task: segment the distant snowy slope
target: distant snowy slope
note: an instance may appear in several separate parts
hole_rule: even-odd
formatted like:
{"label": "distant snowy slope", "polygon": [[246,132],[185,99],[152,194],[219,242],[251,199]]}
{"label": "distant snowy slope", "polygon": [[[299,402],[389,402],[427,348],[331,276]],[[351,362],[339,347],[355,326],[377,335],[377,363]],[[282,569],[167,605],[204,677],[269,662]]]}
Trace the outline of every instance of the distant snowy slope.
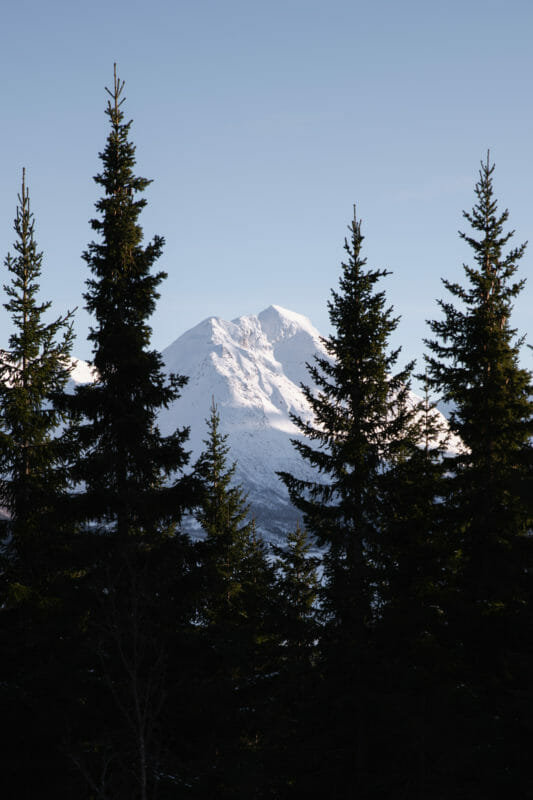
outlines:
{"label": "distant snowy slope", "polygon": [[74,386],[77,384],[91,383],[94,379],[97,371],[85,361],[80,359],[70,358],[70,385]]}
{"label": "distant snowy slope", "polygon": [[184,334],[162,353],[167,370],[187,375],[189,380],[180,400],[159,416],[162,433],[168,433],[180,425],[187,424],[191,427],[190,445],[193,463],[201,451],[206,433],[205,423],[213,397],[219,409],[222,431],[229,434],[232,459],[237,461],[237,479],[244,484],[261,530],[275,536],[283,533],[296,522],[297,515],[289,502],[286,490],[276,475],[277,471],[284,470],[312,478],[312,473],[293,448],[289,439],[300,435],[290,418],[291,412],[309,420],[312,415],[298,382],[307,376],[305,361],[311,361],[316,352],[324,353],[319,333],[305,317],[277,306],[271,306],[259,315],[244,316],[230,322],[212,316]]}
{"label": "distant snowy slope", "polygon": [[[190,378],[179,399],[159,415],[160,432],[167,434],[181,427],[190,426],[191,467],[202,450],[212,397],[218,406],[222,431],[229,435],[230,459],[237,461],[237,480],[244,486],[260,529],[267,538],[279,538],[295,525],[299,515],[291,505],[285,487],[275,473],[284,471],[315,481],[318,475],[300,458],[290,440],[301,435],[289,416],[293,413],[305,420],[312,420],[312,412],[299,385],[310,383],[306,363],[312,363],[316,354],[328,357],[320,335],[307,317],[273,304],[257,315],[246,315],[230,322],[217,317],[209,317],[185,333],[162,352],[166,370],[185,375]],[[78,361],[72,376],[77,383],[91,380],[91,370],[85,362]],[[415,404],[420,399],[412,394],[411,401]]]}

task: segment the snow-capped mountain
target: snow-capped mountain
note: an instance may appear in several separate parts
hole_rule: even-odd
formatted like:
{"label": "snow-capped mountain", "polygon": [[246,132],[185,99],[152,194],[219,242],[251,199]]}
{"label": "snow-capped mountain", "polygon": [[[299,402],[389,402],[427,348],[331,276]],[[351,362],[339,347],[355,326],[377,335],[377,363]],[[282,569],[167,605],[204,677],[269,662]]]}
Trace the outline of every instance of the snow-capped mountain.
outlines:
{"label": "snow-capped mountain", "polygon": [[305,363],[312,361],[316,352],[325,353],[319,333],[306,317],[278,306],[271,306],[258,315],[244,316],[230,322],[212,316],[178,338],[162,353],[167,370],[189,376],[189,381],[178,401],[160,415],[160,429],[165,434],[184,424],[190,425],[191,464],[202,451],[206,430],[205,421],[213,398],[219,410],[222,431],[229,436],[230,458],[238,463],[236,478],[245,488],[260,530],[268,537],[276,537],[293,527],[298,517],[276,472],[283,470],[305,477],[313,477],[309,467],[301,459],[289,441],[300,434],[290,418],[291,412],[309,420],[311,412],[299,384],[308,379]]}
{"label": "snow-capped mountain", "polygon": [[[179,400],[159,415],[160,432],[167,434],[181,427],[190,426],[189,448],[192,466],[202,450],[212,398],[218,406],[223,434],[227,432],[231,460],[237,462],[236,480],[243,485],[260,530],[266,538],[278,539],[296,524],[298,513],[290,503],[286,489],[275,473],[284,471],[316,481],[317,475],[301,458],[290,442],[301,435],[289,416],[293,413],[305,420],[312,420],[312,412],[299,385],[310,381],[305,364],[313,362],[315,354],[327,355],[319,333],[306,316],[273,305],[256,315],[243,316],[230,322],[217,317],[209,317],[185,333],[162,352],[166,370],[187,376],[189,380]],[[72,377],[75,382],[84,382],[91,379],[90,369],[85,362],[78,362]],[[412,403],[418,402],[418,398],[412,394]]]}

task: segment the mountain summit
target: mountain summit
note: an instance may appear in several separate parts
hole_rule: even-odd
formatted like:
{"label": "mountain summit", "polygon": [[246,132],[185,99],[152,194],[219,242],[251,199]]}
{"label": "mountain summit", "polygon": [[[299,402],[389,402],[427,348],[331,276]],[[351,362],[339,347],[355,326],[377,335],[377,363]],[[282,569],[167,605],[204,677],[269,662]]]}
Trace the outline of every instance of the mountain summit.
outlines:
{"label": "mountain summit", "polygon": [[[220,430],[229,436],[230,460],[237,462],[236,478],[246,492],[260,531],[268,539],[278,540],[294,527],[300,515],[290,503],[286,488],[276,475],[277,471],[285,471],[305,479],[316,480],[316,475],[291,444],[292,438],[301,438],[301,434],[289,417],[292,413],[306,420],[312,420],[312,413],[299,384],[311,382],[305,363],[312,363],[316,354],[328,357],[320,334],[307,317],[272,304],[258,315],[248,315],[229,321],[216,317],[207,318],[175,340],[162,354],[166,370],[188,376],[189,380],[178,400],[159,414],[159,425],[163,436],[184,425],[190,426],[191,467],[202,450],[212,398],[217,405],[221,420]],[[75,382],[90,380],[91,373],[85,362],[78,362],[72,377]],[[416,395],[412,395],[412,403],[418,402]],[[458,443],[452,439],[453,450]]]}
{"label": "mountain summit", "polygon": [[306,476],[309,470],[291,444],[290,439],[301,435],[290,419],[291,412],[307,420],[311,413],[299,384],[308,379],[305,363],[311,361],[317,352],[326,354],[319,333],[306,317],[273,304],[257,315],[245,315],[230,322],[216,317],[209,317],[185,333],[162,352],[166,368],[190,377],[179,401],[160,415],[159,422],[163,435],[184,423],[191,426],[190,445],[193,463],[201,451],[206,433],[205,421],[213,397],[217,405],[221,419],[221,432],[229,434],[230,458],[237,461],[236,479],[243,484],[261,531],[270,538],[284,534],[297,520],[298,514],[290,504],[286,490],[276,474],[279,469]]}

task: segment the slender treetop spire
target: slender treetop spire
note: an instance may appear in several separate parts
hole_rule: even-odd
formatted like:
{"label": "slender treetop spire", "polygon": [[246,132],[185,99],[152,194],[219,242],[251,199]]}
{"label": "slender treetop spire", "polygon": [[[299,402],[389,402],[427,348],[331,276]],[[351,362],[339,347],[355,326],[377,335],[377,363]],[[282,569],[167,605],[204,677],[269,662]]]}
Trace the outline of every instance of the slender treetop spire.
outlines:
{"label": "slender treetop spire", "polygon": [[95,205],[99,216],[90,222],[98,238],[90,243],[83,256],[91,271],[85,296],[88,311],[94,315],[95,322],[88,337],[93,343],[93,362],[99,377],[97,383],[77,389],[78,410],[86,421],[79,429],[80,442],[87,453],[78,463],[79,479],[87,489],[83,502],[88,518],[111,524],[124,536],[142,531],[154,533],[164,527],[162,520],[179,520],[185,492],[178,485],[172,489],[165,485],[165,478],[184,467],[188,457],[183,447],[188,431],[176,431],[172,436],[162,437],[156,425],[157,413],[176,399],[186,379],[181,376],[164,374],[161,355],[150,347],[151,329],[148,323],[159,297],[157,288],[166,276],[163,271],[153,273],[152,268],[162,252],[164,240],[160,235],[143,246],[143,232],[138,220],[146,200],[137,198],[151,181],[135,175],[135,147],[129,138],[131,121],[125,122],[122,108],[124,83],[118,76],[115,64],[113,89],[105,88],[109,97],[106,110],[111,126],[104,151],[100,153],[103,170],[93,178],[104,192]]}

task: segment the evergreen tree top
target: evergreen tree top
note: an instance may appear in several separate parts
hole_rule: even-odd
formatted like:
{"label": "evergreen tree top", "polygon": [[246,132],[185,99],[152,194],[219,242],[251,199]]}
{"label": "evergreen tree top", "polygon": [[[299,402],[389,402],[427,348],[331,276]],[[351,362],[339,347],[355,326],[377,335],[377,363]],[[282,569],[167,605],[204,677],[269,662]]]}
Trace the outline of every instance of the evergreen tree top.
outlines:
{"label": "evergreen tree top", "polygon": [[[14,328],[9,338],[8,349],[2,360],[3,379],[16,386],[23,380],[24,371],[30,363],[40,359],[40,365],[44,366],[43,360],[49,358],[55,367],[54,385],[47,387],[51,390],[65,385],[69,375],[66,361],[59,365],[58,355],[69,356],[73,338],[72,325],[73,311],[49,323],[44,322],[43,317],[52,305],[51,301],[38,302],[40,287],[38,281],[42,271],[43,253],[39,251],[35,239],[35,222],[30,203],[29,191],[26,184],[26,172],[23,167],[21,190],[17,196],[18,202],[14,224],[16,239],[12,247],[17,255],[13,257],[9,252],[4,263],[11,276],[11,283],[3,286],[9,301],[3,306],[11,316]],[[37,385],[36,363],[33,363],[33,385],[39,392],[43,387]],[[31,385],[26,379],[26,389]]]}
{"label": "evergreen tree top", "polygon": [[[366,259],[360,255],[364,238],[361,232],[361,220],[357,219],[355,205],[354,216],[349,226],[350,240],[346,238],[343,247],[349,258],[341,264],[342,274],[339,283],[339,291],[331,290],[332,298],[328,303],[330,320],[337,333],[324,340],[328,351],[345,370],[345,374],[352,376],[352,381],[363,377],[368,378],[368,369],[381,378],[384,373],[388,373],[396,361],[399,351],[388,352],[386,348],[390,336],[397,326],[399,318],[394,316],[392,307],[387,307],[385,291],[376,291],[376,286],[380,279],[389,275],[390,271],[386,269],[366,269]],[[338,386],[343,385],[341,381],[337,381]]]}
{"label": "evergreen tree top", "polygon": [[385,269],[368,269],[361,253],[362,244],[361,221],[357,219],[354,205],[354,217],[349,227],[350,239],[345,239],[344,248],[349,257],[343,262],[338,291],[332,291],[332,298],[328,305],[330,320],[336,332],[323,341],[330,358],[316,357],[314,364],[308,366],[309,374],[319,391],[303,386],[303,390],[313,410],[315,420],[313,424],[303,422],[295,416],[293,420],[307,437],[321,444],[322,450],[297,440],[293,443],[303,456],[321,472],[335,476],[335,487],[310,489],[325,494],[336,491],[352,493],[352,472],[358,471],[362,487],[373,472],[379,469],[385,458],[394,458],[400,438],[397,433],[405,427],[409,414],[406,403],[413,363],[394,374],[400,350],[389,350],[389,338],[399,324],[392,307],[387,306],[385,292],[376,288],[379,281],[390,273]]}
{"label": "evergreen tree top", "polygon": [[33,396],[34,408],[40,408],[44,419],[53,417],[56,421],[50,423],[49,430],[59,421],[59,415],[50,409],[46,412],[41,407],[46,399],[52,392],[62,390],[69,378],[69,357],[73,339],[72,322],[74,311],[69,312],[53,321],[47,323],[43,318],[52,306],[51,301],[38,302],[40,287],[38,281],[42,269],[43,253],[39,251],[35,239],[35,220],[31,210],[29,192],[26,183],[26,174],[23,168],[21,190],[17,196],[18,202],[14,224],[16,239],[13,245],[16,255],[7,254],[4,264],[11,276],[11,283],[3,286],[9,301],[3,305],[13,321],[13,332],[9,335],[8,350],[1,352],[0,365],[2,382],[10,389],[24,391],[27,400]]}
{"label": "evergreen tree top", "polygon": [[302,387],[315,418],[311,423],[292,417],[309,441],[294,440],[294,445],[303,457],[317,472],[317,479],[305,481],[286,473],[280,474],[287,487],[292,501],[304,514],[304,524],[320,545],[329,546],[324,558],[324,587],[322,593],[326,613],[335,612],[336,619],[362,636],[364,627],[373,615],[378,553],[386,502],[383,477],[395,463],[410,454],[419,433],[414,411],[408,397],[412,363],[394,373],[400,351],[389,348],[389,339],[399,322],[378,283],[390,273],[384,269],[368,269],[361,253],[363,238],[354,207],[354,215],[344,247],[348,257],[343,261],[338,291],[333,291],[329,307],[330,318],[335,331],[324,343],[329,357],[317,357],[309,372],[315,387]]}
{"label": "evergreen tree top", "polygon": [[[84,256],[92,275],[87,281],[86,308],[96,319],[88,337],[93,343],[93,362],[99,378],[93,383],[77,387],[72,404],[81,421],[76,430],[80,453],[74,470],[76,480],[87,489],[77,497],[80,517],[113,526],[122,538],[141,532],[152,534],[168,531],[168,522],[179,522],[184,507],[193,505],[193,480],[175,479],[189,459],[184,448],[189,429],[183,429],[163,438],[157,426],[157,413],[179,397],[180,390],[187,380],[183,375],[166,374],[160,353],[150,348],[151,329],[148,322],[159,297],[157,287],[166,276],[164,272],[151,273],[152,266],[162,252],[163,238],[157,235],[144,247],[138,217],[146,201],[135,196],[144,191],[149,181],[134,175],[135,146],[128,140],[131,122],[123,122],[124,82],[118,77],[115,64],[113,89],[106,88],[108,96],[106,112],[111,126],[105,148],[100,155],[104,168],[94,179],[105,191],[96,206],[100,218],[91,220],[92,227],[99,235],[99,242],[90,242]],[[166,483],[169,477],[177,480],[172,487]]]}
{"label": "evergreen tree top", "polygon": [[[463,212],[464,217],[472,226],[473,234],[459,232],[460,237],[473,249],[474,265],[463,265],[467,281],[466,286],[446,280],[442,283],[455,300],[439,300],[438,304],[443,313],[443,319],[428,322],[435,339],[425,340],[431,352],[427,359],[430,386],[440,391],[444,400],[453,402],[455,408],[451,415],[452,425],[468,447],[483,448],[490,439],[500,439],[502,448],[520,446],[528,437],[530,411],[528,398],[531,390],[531,374],[519,366],[520,349],[524,341],[510,325],[514,299],[524,287],[525,279],[513,280],[527,243],[505,250],[515,231],[504,231],[509,211],[499,212],[493,186],[494,166],[487,155],[486,161],[482,162],[475,188],[476,202],[471,212]],[[504,427],[508,433],[502,439]]]}
{"label": "evergreen tree top", "polygon": [[484,310],[490,305],[494,312],[501,316],[492,318],[492,323],[504,325],[509,317],[511,309],[511,300],[520,293],[525,283],[525,279],[512,283],[508,282],[518,268],[518,262],[525,252],[526,242],[504,254],[504,248],[514,235],[514,230],[504,232],[504,226],[510,214],[507,209],[499,214],[493,186],[493,175],[496,165],[490,163],[490,155],[488,152],[486,162],[481,162],[478,181],[475,186],[476,203],[471,212],[463,211],[463,216],[470,224],[473,230],[481,234],[481,239],[459,231],[459,236],[474,250],[474,257],[477,267],[463,265],[471,287],[466,289],[458,284],[442,280],[445,286],[468,306],[479,305]]}
{"label": "evergreen tree top", "polygon": [[[31,535],[44,534],[44,511],[51,509],[54,499],[67,487],[68,478],[64,470],[65,448],[56,428],[67,418],[54,401],[64,392],[69,376],[70,353],[73,339],[72,311],[48,323],[44,318],[51,306],[51,302],[39,302],[39,280],[44,255],[38,249],[34,236],[35,227],[24,168],[14,224],[16,239],[14,244],[15,256],[7,255],[5,265],[12,281],[4,287],[8,300],[3,306],[11,316],[13,327],[7,350],[0,351],[0,505],[8,509],[14,522],[13,540],[20,549]],[[28,556],[28,564],[39,558],[34,544],[35,557]]]}
{"label": "evergreen tree top", "polygon": [[195,472],[203,487],[201,506],[196,515],[209,539],[223,538],[228,540],[229,546],[242,547],[244,540],[250,533],[252,523],[246,522],[249,509],[242,486],[233,484],[236,467],[236,462],[228,464],[229,447],[227,443],[228,435],[220,433],[220,415],[214,397],[212,399],[210,414],[206,421],[208,434],[204,441],[205,447],[195,465]]}
{"label": "evergreen tree top", "polygon": [[123,345],[120,328],[128,327],[131,336],[135,331],[136,348],[147,346],[152,332],[146,321],[153,312],[158,298],[157,286],[167,277],[163,270],[152,275],[149,270],[162,253],[164,238],[156,235],[146,247],[142,248],[143,231],[137,220],[146,203],[146,198],[136,198],[152,181],[134,175],[135,147],[128,139],[132,121],[124,122],[123,104],[125,100],[123,93],[125,84],[117,75],[115,64],[113,89],[105,88],[109,96],[106,111],[111,127],[104,151],[99,154],[104,168],[93,180],[104,189],[104,195],[95,203],[101,218],[91,219],[91,226],[101,237],[101,242],[91,242],[83,256],[95,277],[87,281],[88,291],[84,296],[87,302],[87,310],[95,315],[100,327],[91,329],[89,337],[95,344],[95,364],[99,370],[106,370],[106,359],[113,356],[108,346],[103,346],[103,339],[109,344]]}

